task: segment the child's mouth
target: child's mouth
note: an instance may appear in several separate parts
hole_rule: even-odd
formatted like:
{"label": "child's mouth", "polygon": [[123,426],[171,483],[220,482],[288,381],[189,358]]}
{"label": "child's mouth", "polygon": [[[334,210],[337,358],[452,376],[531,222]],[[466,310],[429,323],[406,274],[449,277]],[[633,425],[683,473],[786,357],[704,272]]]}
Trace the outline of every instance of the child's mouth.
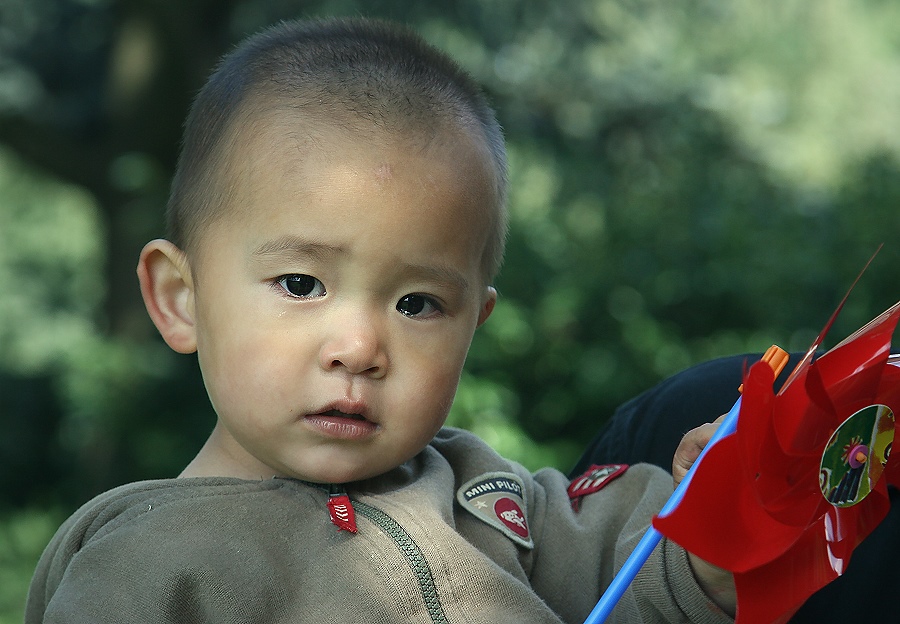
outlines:
{"label": "child's mouth", "polygon": [[375,433],[379,426],[360,413],[345,412],[335,409],[329,409],[318,413],[307,415],[304,421],[322,434],[334,438],[349,440],[355,440],[365,438]]}
{"label": "child's mouth", "polygon": [[336,417],[362,421],[367,420],[365,417],[360,414],[352,413],[345,413],[335,409],[331,409],[321,413],[318,415],[325,416]]}

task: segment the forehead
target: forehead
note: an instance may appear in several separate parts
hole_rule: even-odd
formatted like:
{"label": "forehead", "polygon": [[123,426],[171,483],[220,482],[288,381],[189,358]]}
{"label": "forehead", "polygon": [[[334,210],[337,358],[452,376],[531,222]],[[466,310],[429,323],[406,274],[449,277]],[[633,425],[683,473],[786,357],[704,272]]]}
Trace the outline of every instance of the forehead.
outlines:
{"label": "forehead", "polygon": [[220,214],[219,225],[236,224],[263,237],[271,235],[265,228],[297,228],[296,218],[309,220],[313,215],[328,217],[335,230],[341,230],[342,222],[371,211],[375,202],[385,216],[394,217],[397,232],[411,237],[465,240],[467,250],[480,264],[494,215],[496,178],[487,146],[466,128],[422,128],[417,131],[392,132],[379,128],[354,127],[299,119],[295,114],[258,115],[237,127],[229,147],[223,182],[229,186],[227,208]]}
{"label": "forehead", "polygon": [[[327,152],[337,159],[368,149],[388,149],[399,146],[406,152],[424,155],[436,160],[442,158],[457,159],[457,175],[466,176],[460,181],[484,193],[484,204],[492,207],[497,201],[495,188],[503,176],[477,123],[446,118],[405,116],[398,112],[369,118],[344,110],[324,107],[320,110],[304,108],[301,113],[293,108],[295,103],[278,98],[259,95],[247,99],[234,116],[226,132],[227,138],[219,154],[220,169],[225,169],[227,176],[239,176],[257,163],[273,164],[277,160],[302,164],[303,156],[321,156],[315,152]],[[390,174],[390,163],[385,163],[382,173]]]}
{"label": "forehead", "polygon": [[[272,185],[275,172],[280,172],[283,177],[279,181],[287,190],[302,191],[305,185],[312,189],[326,181],[320,177],[326,172],[339,177],[342,173],[359,182],[407,184],[418,186],[424,191],[442,184],[484,211],[489,211],[495,202],[493,190],[496,177],[488,147],[470,128],[435,123],[414,125],[412,121],[404,127],[392,129],[364,120],[326,121],[278,111],[254,117],[236,130],[233,148],[228,156],[233,182],[251,187],[263,177]],[[407,178],[413,172],[424,177],[415,180]]]}

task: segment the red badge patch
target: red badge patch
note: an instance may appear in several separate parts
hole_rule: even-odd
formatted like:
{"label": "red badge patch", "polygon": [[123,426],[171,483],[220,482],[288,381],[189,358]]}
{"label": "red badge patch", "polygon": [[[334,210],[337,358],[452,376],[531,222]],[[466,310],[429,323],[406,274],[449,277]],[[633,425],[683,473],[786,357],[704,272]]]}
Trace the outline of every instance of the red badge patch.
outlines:
{"label": "red badge patch", "polygon": [[581,500],[585,496],[592,494],[600,490],[613,480],[625,473],[628,467],[626,464],[609,464],[605,465],[592,465],[586,472],[572,480],[567,490],[573,509],[578,512]]}
{"label": "red badge patch", "polygon": [[494,504],[494,511],[499,519],[511,530],[522,538],[528,538],[529,532],[525,517],[519,505],[513,499],[506,497],[500,497]]}

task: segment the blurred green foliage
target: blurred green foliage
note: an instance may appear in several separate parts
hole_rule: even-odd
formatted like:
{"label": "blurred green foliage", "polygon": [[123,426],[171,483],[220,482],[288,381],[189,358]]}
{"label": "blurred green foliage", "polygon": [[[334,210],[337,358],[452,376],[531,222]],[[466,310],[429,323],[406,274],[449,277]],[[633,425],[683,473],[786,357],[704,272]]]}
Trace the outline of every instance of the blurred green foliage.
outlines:
{"label": "blurred green foliage", "polygon": [[23,604],[35,563],[61,522],[65,519],[65,514],[54,508],[27,508],[4,513],[0,517],[0,624],[22,624]]}
{"label": "blurred green foliage", "polygon": [[0,623],[18,618],[28,573],[57,521],[90,496],[121,482],[178,474],[214,423],[193,358],[171,354],[157,337],[141,305],[133,270],[142,243],[161,234],[162,212],[186,106],[219,56],[245,35],[278,19],[301,16],[366,14],[406,21],[459,60],[487,88],[506,130],[511,160],[511,233],[506,264],[497,284],[502,297],[492,318],[477,334],[450,422],[476,431],[500,451],[533,467],[550,464],[565,469],[617,405],[679,369],[716,356],[762,350],[774,342],[796,351],[809,345],[869,255],[884,241],[885,247],[856,289],[830,337],[839,339],[897,300],[900,151],[900,35],[900,5],[886,0],[689,0],[454,0],[449,2],[200,0],[5,0],[0,6],[0,425]]}

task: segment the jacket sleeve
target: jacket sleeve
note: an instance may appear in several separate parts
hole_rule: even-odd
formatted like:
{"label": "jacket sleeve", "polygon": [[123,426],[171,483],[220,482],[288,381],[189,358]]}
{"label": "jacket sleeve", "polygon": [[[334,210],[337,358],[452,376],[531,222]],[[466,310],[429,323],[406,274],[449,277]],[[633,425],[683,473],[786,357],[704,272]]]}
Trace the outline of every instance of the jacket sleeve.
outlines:
{"label": "jacket sleeve", "polygon": [[[554,470],[542,470],[534,476],[532,523],[536,554],[531,580],[534,587],[568,621],[583,622],[605,589],[650,525],[653,515],[659,511],[672,493],[672,477],[660,468],[645,464],[637,464],[596,492],[583,498],[577,512],[573,510],[567,492],[568,478]],[[725,623],[733,621],[705,595],[695,580],[685,550],[663,538],[620,601],[612,617],[615,622],[679,622]]]}

